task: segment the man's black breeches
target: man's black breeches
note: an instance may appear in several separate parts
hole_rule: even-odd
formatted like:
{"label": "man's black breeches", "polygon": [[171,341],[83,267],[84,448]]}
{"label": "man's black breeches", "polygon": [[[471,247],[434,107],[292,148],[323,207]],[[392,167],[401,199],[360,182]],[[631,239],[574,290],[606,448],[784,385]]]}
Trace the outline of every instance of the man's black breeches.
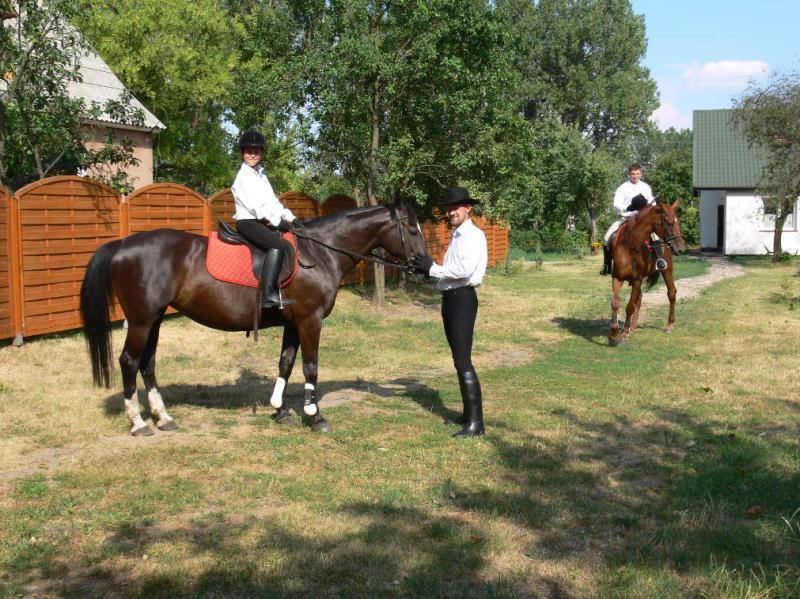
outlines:
{"label": "man's black breeches", "polygon": [[285,249],[285,243],[279,231],[269,228],[259,220],[253,219],[244,219],[236,221],[237,230],[251,243],[257,247],[264,250],[272,248]]}
{"label": "man's black breeches", "polygon": [[442,315],[446,336],[452,353],[454,365],[459,374],[473,370],[471,355],[474,325],[476,318],[478,306],[477,294],[474,287],[466,286],[442,292]]}

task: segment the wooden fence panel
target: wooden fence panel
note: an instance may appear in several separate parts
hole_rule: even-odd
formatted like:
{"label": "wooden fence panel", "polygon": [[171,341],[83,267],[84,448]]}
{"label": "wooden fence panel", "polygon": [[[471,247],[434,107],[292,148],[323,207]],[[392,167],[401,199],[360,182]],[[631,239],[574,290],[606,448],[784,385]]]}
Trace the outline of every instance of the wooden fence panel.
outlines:
{"label": "wooden fence panel", "polygon": [[141,188],[127,198],[129,230],[131,234],[144,231],[149,231],[161,228],[170,228],[202,235],[207,234],[210,215],[206,208],[206,201],[202,196],[185,186],[173,183],[156,183]]}
{"label": "wooden fence panel", "polygon": [[18,203],[20,244],[21,332],[27,336],[80,327],[79,295],[86,264],[99,246],[121,236],[120,208],[121,198],[114,190],[98,182],[75,176],[59,176],[33,183],[18,191],[15,198]]}
{"label": "wooden fence panel", "polygon": [[357,207],[357,203],[355,199],[347,195],[341,194],[331,196],[324,201],[320,208],[320,216],[327,216],[336,212]]}
{"label": "wooden fence panel", "polygon": [[232,226],[236,224],[233,218],[235,211],[234,198],[230,189],[224,189],[213,195],[208,201],[210,212],[210,229],[209,233],[218,229],[218,221],[221,220]]}
{"label": "wooden fence panel", "polygon": [[310,195],[297,191],[284,192],[279,197],[281,203],[293,213],[298,218],[303,220],[320,217],[320,208],[317,202]]}

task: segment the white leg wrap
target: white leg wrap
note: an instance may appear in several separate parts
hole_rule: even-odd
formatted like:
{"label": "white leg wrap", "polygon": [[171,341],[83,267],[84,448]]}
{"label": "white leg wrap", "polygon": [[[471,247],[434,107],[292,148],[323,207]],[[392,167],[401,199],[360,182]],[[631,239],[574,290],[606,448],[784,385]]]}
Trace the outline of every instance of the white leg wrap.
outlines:
{"label": "white leg wrap", "polygon": [[125,397],[124,402],[125,412],[132,424],[131,432],[146,426],[140,414],[140,409],[137,395],[134,391],[134,395],[129,399]]}
{"label": "white leg wrap", "polygon": [[286,384],[286,380],[280,377],[278,377],[275,382],[275,384],[272,395],[270,399],[270,405],[277,409],[282,407],[283,403],[283,394]]}
{"label": "white leg wrap", "polygon": [[148,393],[148,400],[152,414],[154,414],[158,419],[157,426],[162,426],[173,419],[167,412],[162,397],[157,389],[158,388],[152,388]]}
{"label": "white leg wrap", "polygon": [[[305,413],[310,416],[316,415],[317,411],[317,407],[316,403],[310,403],[308,404],[304,404],[303,408]],[[305,383],[305,389],[313,391],[315,388],[313,384],[309,383]]]}

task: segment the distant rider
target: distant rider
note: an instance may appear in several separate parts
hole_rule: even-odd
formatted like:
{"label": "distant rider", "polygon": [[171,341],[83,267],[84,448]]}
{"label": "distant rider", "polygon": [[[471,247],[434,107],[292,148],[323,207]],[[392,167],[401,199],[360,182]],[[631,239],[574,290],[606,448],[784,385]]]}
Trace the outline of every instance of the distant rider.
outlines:
{"label": "distant rider", "polygon": [[[635,214],[640,209],[654,202],[654,197],[650,186],[642,180],[643,170],[640,164],[634,163],[628,167],[628,179],[617,188],[614,195],[613,206],[617,213],[617,219],[609,228],[604,237],[603,249],[604,255],[604,265],[600,275],[609,275],[612,271],[612,261],[611,250],[608,246],[610,239],[623,223]],[[659,271],[666,267],[666,262],[658,263]],[[663,257],[659,255],[659,259],[663,262]],[[636,197],[637,201],[633,202]]]}

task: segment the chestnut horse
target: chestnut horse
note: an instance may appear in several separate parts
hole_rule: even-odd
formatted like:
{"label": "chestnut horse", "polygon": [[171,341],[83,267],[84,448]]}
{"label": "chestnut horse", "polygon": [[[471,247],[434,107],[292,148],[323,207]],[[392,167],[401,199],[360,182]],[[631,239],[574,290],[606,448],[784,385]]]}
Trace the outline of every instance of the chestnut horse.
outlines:
{"label": "chestnut horse", "polygon": [[[166,409],[156,383],[156,351],[161,323],[168,305],[203,325],[226,331],[248,331],[253,329],[257,289],[220,281],[211,276],[206,267],[208,238],[167,228],[138,234],[102,245],[90,260],[82,284],[80,305],[95,384],[110,387],[112,360],[109,311],[114,295],[118,299],[128,323],[126,340],[120,357],[125,411],[132,424],[131,434],[148,435],[154,433],[141,417],[136,389],[137,370],[142,374],[153,418],[160,430],[171,430],[177,427]],[[379,247],[404,261],[405,266],[415,253],[426,253],[425,241],[413,209],[405,203],[398,203],[349,210],[305,222],[306,233],[298,235],[298,250],[301,262],[313,266],[301,269],[290,285],[283,290],[283,296],[296,302],[281,309],[275,307],[261,310],[259,328],[283,326],[283,338],[279,372],[270,401],[279,422],[292,418],[282,395],[293,368],[299,346],[301,350],[305,382],[303,411],[312,418],[311,429],[327,433],[330,428],[318,409],[316,390],[318,371],[318,352],[322,321],[332,311],[342,279],[362,258],[375,259],[368,253]]]}
{"label": "chestnut horse", "polygon": [[[681,254],[685,249],[685,242],[681,232],[677,210],[680,200],[675,201],[672,205],[663,202],[656,198],[655,203],[642,209],[620,228],[617,239],[612,250],[612,277],[611,328],[609,339],[612,345],[625,342],[630,334],[637,328],[642,296],[642,280],[647,277],[648,288],[655,284],[660,274],[664,279],[670,306],[666,332],[673,331],[675,319],[676,288],[674,283],[672,253]],[[621,286],[626,281],[631,285],[631,293],[626,309],[626,320],[621,336],[619,332],[618,313],[620,305]],[[662,241],[667,268],[661,271],[655,269],[656,256],[652,248],[653,242],[650,235],[655,232]]]}

